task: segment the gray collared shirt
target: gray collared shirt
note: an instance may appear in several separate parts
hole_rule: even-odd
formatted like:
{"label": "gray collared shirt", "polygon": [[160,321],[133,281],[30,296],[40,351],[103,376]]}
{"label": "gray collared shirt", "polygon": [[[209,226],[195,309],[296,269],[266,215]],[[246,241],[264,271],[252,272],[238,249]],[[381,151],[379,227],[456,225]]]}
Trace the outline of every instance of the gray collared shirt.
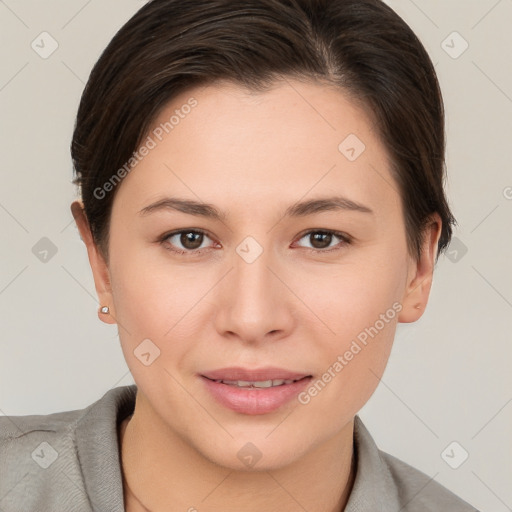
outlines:
{"label": "gray collared shirt", "polygon": [[[133,412],[137,388],[132,385],[114,388],[105,393],[103,397],[84,409],[41,415],[0,417],[0,512],[124,512],[122,477],[120,463],[118,428],[121,421]],[[354,445],[357,464],[354,485],[344,512],[421,512],[425,511],[476,512],[474,508],[426,475],[394,457],[379,450],[360,418],[356,415],[354,427]]]}

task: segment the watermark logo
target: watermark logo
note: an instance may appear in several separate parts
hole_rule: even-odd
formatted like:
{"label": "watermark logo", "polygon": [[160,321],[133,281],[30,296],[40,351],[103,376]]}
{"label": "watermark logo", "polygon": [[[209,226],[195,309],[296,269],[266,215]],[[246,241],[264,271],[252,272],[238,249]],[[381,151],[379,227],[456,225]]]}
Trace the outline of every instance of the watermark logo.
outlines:
{"label": "watermark logo", "polygon": [[262,254],[263,250],[262,246],[251,236],[247,236],[236,248],[237,254],[248,264],[252,263]]}
{"label": "watermark logo", "polygon": [[366,147],[364,143],[354,134],[350,134],[339,144],[338,149],[348,160],[352,162],[356,160],[365,151]]}
{"label": "watermark logo", "polygon": [[145,366],[149,366],[159,357],[161,352],[158,346],[153,342],[149,339],[145,339],[134,349],[134,354]]}
{"label": "watermark logo", "polygon": [[461,444],[456,441],[454,441],[445,448],[441,454],[441,458],[453,469],[457,469],[469,458],[469,454]]}
{"label": "watermark logo", "polygon": [[446,255],[449,260],[454,263],[458,263],[468,252],[468,248],[458,237],[453,237],[450,243],[446,252]]}
{"label": "watermark logo", "polygon": [[447,37],[441,44],[442,49],[453,59],[458,59],[469,48],[469,44],[459,32],[455,31],[450,34]]}
{"label": "watermark logo", "polygon": [[58,457],[58,452],[46,441],[39,444],[35,450],[31,454],[32,459],[42,468],[46,469],[53,464]]}
{"label": "watermark logo", "polygon": [[242,463],[246,466],[252,468],[262,457],[262,453],[252,442],[248,442],[238,451],[237,456]]}
{"label": "watermark logo", "polygon": [[46,237],[42,237],[32,248],[32,253],[43,263],[48,263],[55,255],[58,251],[57,247],[50,239]]}
{"label": "watermark logo", "polygon": [[31,43],[31,48],[43,59],[47,59],[57,50],[59,46],[58,42],[54,39],[52,35],[45,31],[37,36]]}

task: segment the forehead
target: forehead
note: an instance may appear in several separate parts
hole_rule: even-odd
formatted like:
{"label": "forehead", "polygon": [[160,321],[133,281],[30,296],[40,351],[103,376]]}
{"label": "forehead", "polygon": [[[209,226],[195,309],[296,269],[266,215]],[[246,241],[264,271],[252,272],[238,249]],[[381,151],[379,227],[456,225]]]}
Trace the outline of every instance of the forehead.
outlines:
{"label": "forehead", "polygon": [[220,204],[229,200],[230,205],[237,201],[247,209],[249,197],[254,205],[275,204],[278,199],[288,203],[297,201],[305,196],[329,192],[342,194],[357,202],[370,202],[396,208],[398,199],[397,187],[391,175],[387,152],[366,111],[338,88],[321,84],[288,79],[276,83],[266,92],[253,92],[233,83],[222,83],[190,89],[176,97],[161,110],[142,142],[152,147],[124,179],[115,203],[131,204],[137,211],[151,201],[169,194],[198,198]]}

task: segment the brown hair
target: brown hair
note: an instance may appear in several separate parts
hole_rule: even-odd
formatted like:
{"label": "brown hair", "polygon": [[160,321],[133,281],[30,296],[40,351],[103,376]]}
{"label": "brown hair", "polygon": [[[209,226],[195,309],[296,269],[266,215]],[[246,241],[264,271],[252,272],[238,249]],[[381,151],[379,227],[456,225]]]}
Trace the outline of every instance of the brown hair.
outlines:
{"label": "brown hair", "polygon": [[192,87],[225,80],[246,86],[250,90],[263,91],[280,78],[288,77],[334,84],[363,104],[371,114],[392,161],[392,170],[402,199],[409,252],[419,258],[424,228],[432,213],[438,212],[443,224],[437,255],[449,244],[455,220],[451,213],[444,193],[445,165],[444,161],[445,141],[443,100],[434,68],[424,47],[406,23],[390,8],[380,0],[193,0],[153,0],[140,9],[117,33],[94,66],[80,101],[71,147],[72,158],[76,175],[74,182],[80,189],[85,211],[94,240],[108,261],[108,237],[110,216],[116,187],[107,194],[98,192],[130,159],[158,113],[172,98]]}

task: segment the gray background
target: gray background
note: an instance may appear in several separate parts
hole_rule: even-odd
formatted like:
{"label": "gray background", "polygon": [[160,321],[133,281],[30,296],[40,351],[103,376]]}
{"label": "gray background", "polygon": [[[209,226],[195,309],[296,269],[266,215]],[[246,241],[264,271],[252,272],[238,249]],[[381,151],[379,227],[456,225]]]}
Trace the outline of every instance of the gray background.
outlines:
{"label": "gray background", "polygon": [[[417,324],[400,324],[391,358],[378,389],[360,414],[381,448],[414,465],[483,511],[512,511],[511,461],[512,391],[511,363],[512,295],[512,175],[511,171],[512,117],[512,0],[389,0],[389,4],[407,21],[426,46],[438,71],[447,110],[449,197],[459,224],[447,256],[440,257],[428,309]],[[145,2],[124,0],[0,0],[0,52],[1,158],[0,223],[2,236],[0,276],[1,346],[0,371],[0,414],[40,414],[86,407],[113,387],[133,383],[119,346],[116,326],[105,325],[97,319],[97,300],[87,255],[68,207],[77,194],[72,179],[69,145],[78,101],[92,66],[119,27]],[[40,54],[51,49],[52,37],[59,48],[45,59]],[[57,253],[40,253],[48,245],[47,236]]]}

